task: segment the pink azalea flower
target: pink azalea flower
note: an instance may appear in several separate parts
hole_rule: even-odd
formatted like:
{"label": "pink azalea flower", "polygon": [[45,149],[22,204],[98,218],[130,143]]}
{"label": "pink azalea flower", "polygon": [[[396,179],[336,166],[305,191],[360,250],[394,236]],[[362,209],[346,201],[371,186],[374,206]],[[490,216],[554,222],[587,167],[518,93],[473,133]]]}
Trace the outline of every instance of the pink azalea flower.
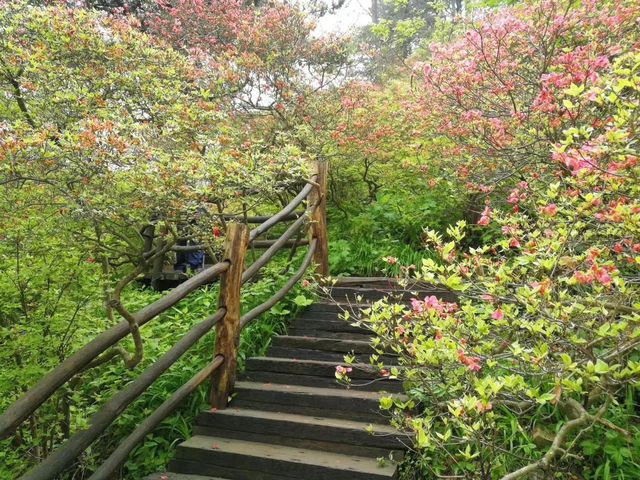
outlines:
{"label": "pink azalea flower", "polygon": [[422,313],[424,310],[424,303],[419,300],[414,298],[411,300],[412,310],[416,313]]}
{"label": "pink azalea flower", "polygon": [[438,298],[432,295],[433,296],[425,297],[425,304],[427,308],[432,308],[437,309],[441,306],[439,301]]}
{"label": "pink azalea flower", "polygon": [[579,271],[575,271],[577,272],[574,272],[574,277],[579,284],[591,284],[593,280],[593,278],[590,274]]}
{"label": "pink azalea flower", "polygon": [[388,264],[393,265],[397,264],[398,260],[396,257],[390,256],[386,256],[388,257],[383,257],[383,260],[388,263]]}
{"label": "pink azalea flower", "polygon": [[557,206],[554,202],[542,208],[542,213],[547,216],[551,217],[556,215],[557,213]]}
{"label": "pink azalea flower", "polygon": [[491,318],[495,320],[501,320],[504,318],[504,314],[502,310],[500,309],[496,309],[492,314]]}

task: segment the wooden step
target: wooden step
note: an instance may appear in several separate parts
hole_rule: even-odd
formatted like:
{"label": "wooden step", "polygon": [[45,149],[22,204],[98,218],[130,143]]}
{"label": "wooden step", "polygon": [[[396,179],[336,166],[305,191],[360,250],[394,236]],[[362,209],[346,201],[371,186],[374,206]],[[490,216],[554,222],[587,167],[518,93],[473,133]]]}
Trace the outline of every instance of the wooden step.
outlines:
{"label": "wooden step", "polygon": [[172,470],[180,473],[219,474],[234,480],[249,480],[278,478],[283,479],[330,480],[380,480],[397,478],[397,467],[390,462],[380,465],[377,459],[344,455],[336,453],[217,437],[196,435],[178,446],[176,454],[176,461],[172,462]]}
{"label": "wooden step", "polygon": [[320,330],[337,332],[371,334],[370,331],[362,327],[352,325],[346,320],[336,318],[330,319],[306,318],[297,318],[290,323],[290,328],[298,328],[312,330]]}
{"label": "wooden step", "polygon": [[[335,367],[340,364],[344,366],[344,362],[337,363],[329,361],[321,361],[271,357],[253,357],[246,360],[246,370],[249,372],[255,371],[272,372],[301,375],[322,376],[333,378],[335,373]],[[352,371],[349,376],[355,380],[370,380],[379,378],[380,374],[377,367],[362,363],[351,365]]]}
{"label": "wooden step", "polygon": [[215,477],[198,475],[177,473],[169,472],[154,474],[148,476],[143,480],[230,480],[219,477]]}
{"label": "wooden step", "polygon": [[355,288],[335,287],[329,290],[328,295],[330,299],[337,302],[358,303],[370,303],[386,297],[390,302],[408,300],[420,296],[417,292],[413,293],[409,291],[384,289],[380,288]]}
{"label": "wooden step", "polygon": [[394,289],[374,287],[368,288],[334,287],[329,290],[328,294],[330,299],[337,302],[344,302],[369,303],[388,297],[390,302],[400,302],[404,303],[414,298],[423,299],[429,296],[434,296],[445,301],[451,302],[456,301],[456,296],[453,292],[441,289],[431,288],[427,289],[423,288],[415,289]]}
{"label": "wooden step", "polygon": [[284,335],[278,335],[271,340],[274,347],[297,348],[315,350],[320,350],[328,352],[336,352],[345,353],[349,352],[371,354],[376,352],[369,341],[347,340],[342,339]]}
{"label": "wooden step", "polygon": [[[390,426],[339,419],[246,409],[229,408],[214,413],[206,411],[199,416],[195,432],[196,434],[240,439],[250,441],[298,447],[373,458],[386,457],[391,450],[405,447],[401,442],[402,435]],[[398,452],[394,458],[400,459],[402,455]],[[373,433],[368,432],[369,427]]]}
{"label": "wooden step", "polygon": [[[327,388],[345,388],[345,386],[337,381],[335,377],[336,366],[345,363],[327,362],[315,360],[294,360],[287,358],[261,357],[247,358],[245,380],[261,383],[287,383],[293,385],[300,385],[315,386]],[[350,375],[353,390],[365,390],[398,392],[402,391],[402,383],[397,380],[381,376],[379,369],[371,365],[362,363],[350,365],[351,370]]]}
{"label": "wooden step", "polygon": [[[273,346],[268,349],[268,355],[272,357],[289,358],[296,360],[315,360],[335,362],[336,365],[344,362],[345,353],[318,350]],[[388,365],[397,365],[398,361],[397,357],[390,355],[380,355],[378,361]],[[370,354],[363,353],[355,354],[355,363],[369,363]]]}
{"label": "wooden step", "polygon": [[[300,328],[295,327],[287,329],[287,334],[289,335],[301,337],[310,337],[331,338],[347,340],[354,340],[368,342],[372,340],[374,334],[370,332],[366,333],[362,332],[335,332],[328,330],[305,328]],[[310,327],[312,326],[308,325],[306,326]]]}
{"label": "wooden step", "polygon": [[[238,381],[235,388],[235,394],[230,407],[283,412],[333,418],[341,418],[366,422],[383,423],[387,421],[379,410],[379,399],[386,394],[377,392],[349,389],[320,388],[296,385],[283,385],[271,383],[263,383]],[[392,394],[395,398],[405,398],[404,395]]]}
{"label": "wooden step", "polygon": [[[330,388],[344,389],[347,387],[338,381],[335,377],[325,376],[300,375],[294,374],[278,373],[266,371],[247,371],[242,376],[242,380],[259,383],[270,383],[294,385]],[[352,380],[350,388],[356,390],[377,391],[375,392],[386,391],[396,393],[402,391],[402,383],[398,381],[382,377],[371,380]]]}
{"label": "wooden step", "polygon": [[355,312],[359,312],[361,308],[366,308],[370,305],[365,304],[359,305],[339,305],[330,301],[325,303],[315,303],[306,308],[302,313],[302,315],[307,316],[311,314],[342,314],[346,311]]}

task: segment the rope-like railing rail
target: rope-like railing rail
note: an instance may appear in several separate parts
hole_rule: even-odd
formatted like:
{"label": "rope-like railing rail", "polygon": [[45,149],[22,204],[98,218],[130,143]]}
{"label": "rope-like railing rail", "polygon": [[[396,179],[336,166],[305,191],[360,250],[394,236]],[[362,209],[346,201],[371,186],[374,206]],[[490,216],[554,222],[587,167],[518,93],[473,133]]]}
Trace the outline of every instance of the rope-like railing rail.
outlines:
{"label": "rope-like railing rail", "polygon": [[[175,245],[169,250],[177,252],[189,252],[200,251],[206,249],[208,245],[202,244],[196,244],[194,245]],[[255,240],[250,242],[251,248],[261,249],[265,249],[270,247],[279,240]],[[304,245],[308,244],[307,240],[301,240],[297,242],[290,241],[283,246]]]}
{"label": "rope-like railing rail", "polygon": [[[223,261],[195,275],[162,297],[132,315],[140,327],[170,308],[197,289],[220,277],[218,311],[193,327],[170,349],[119,392],[108,400],[89,420],[87,427],[76,432],[40,463],[23,476],[22,480],[49,480],[64,470],[113,424],[120,414],[202,337],[216,327],[216,342],[214,360],[178,389],[128,436],[92,476],[92,480],[107,479],[125,460],[138,443],[178,406],[180,402],[208,378],[212,380],[210,400],[213,407],[225,408],[234,384],[237,365],[237,339],[243,327],[282,300],[301,278],[314,260],[319,266],[318,274],[326,275],[326,259],[319,257],[319,253],[326,255],[325,207],[326,169],[316,165],[317,172],[297,196],[278,213],[266,219],[249,233],[247,222],[228,224]],[[129,322],[122,322],[97,336],[50,372],[0,416],[0,439],[5,438],[11,433],[66,382],[92,364],[95,359],[130,333]],[[240,317],[240,286],[249,280],[285,246],[293,246],[288,262],[292,259],[296,246],[308,243],[309,248],[298,270],[290,277],[282,288],[266,301]],[[260,241],[254,240],[280,222],[286,220],[295,220],[277,240]],[[267,250],[245,270],[244,262],[250,242],[261,242]],[[291,239],[306,223],[310,224],[309,240]],[[306,200],[305,214],[294,213],[297,207]]]}
{"label": "rope-like railing rail", "polygon": [[[242,279],[242,284],[246,283],[249,280],[265,265],[272,259],[275,255],[287,242],[308,220],[308,216],[303,216],[298,219],[282,234],[280,238],[276,241],[257,259],[243,272]],[[310,214],[315,210],[316,206],[315,205],[310,208]]]}

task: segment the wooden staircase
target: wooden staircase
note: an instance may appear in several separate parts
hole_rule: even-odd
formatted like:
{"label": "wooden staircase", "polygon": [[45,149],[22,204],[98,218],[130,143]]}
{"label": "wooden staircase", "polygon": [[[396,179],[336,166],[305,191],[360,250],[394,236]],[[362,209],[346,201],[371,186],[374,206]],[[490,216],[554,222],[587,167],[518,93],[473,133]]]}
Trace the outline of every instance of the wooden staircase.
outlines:
{"label": "wooden staircase", "polygon": [[[148,480],[279,480],[294,479],[317,480],[359,480],[396,479],[398,474],[395,460],[401,459],[408,440],[392,428],[379,410],[379,397],[388,394],[401,397],[401,384],[397,381],[383,377],[368,362],[371,349],[369,332],[351,325],[340,316],[344,309],[368,303],[392,292],[392,288],[384,283],[373,288],[332,288],[332,300],[327,299],[313,305],[292,322],[287,335],[275,337],[266,357],[248,358],[244,376],[236,383],[233,398],[228,409],[204,412],[198,418],[193,437],[179,445],[166,473],[149,476]],[[352,352],[358,360],[351,373],[353,386],[348,389],[335,380],[336,365],[344,364],[343,356]],[[389,365],[396,363],[393,356],[384,356],[383,361]],[[406,301],[412,296],[409,292],[398,292]]]}

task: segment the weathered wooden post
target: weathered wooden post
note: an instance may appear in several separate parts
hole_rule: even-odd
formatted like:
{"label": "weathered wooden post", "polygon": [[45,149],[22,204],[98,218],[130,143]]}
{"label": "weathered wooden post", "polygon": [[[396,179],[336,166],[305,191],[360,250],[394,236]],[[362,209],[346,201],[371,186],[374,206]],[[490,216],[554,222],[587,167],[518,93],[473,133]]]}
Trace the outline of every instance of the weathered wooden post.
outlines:
{"label": "weathered wooden post", "polygon": [[[164,268],[165,254],[163,253],[157,256],[153,261],[151,275],[151,280],[150,284],[153,290],[160,291],[160,281],[161,281]],[[162,224],[159,235],[156,240],[155,251],[160,252],[164,250],[166,246],[166,235],[168,231],[167,226]]]}
{"label": "weathered wooden post", "polygon": [[214,357],[220,355],[224,357],[224,363],[213,373],[210,397],[211,407],[221,409],[227,406],[229,396],[233,389],[235,383],[237,366],[237,357],[240,329],[240,298],[241,280],[244,267],[244,263],[249,241],[249,232],[246,224],[230,223],[227,227],[224,249],[224,259],[230,262],[229,269],[220,276],[219,308],[226,308],[226,314],[216,327],[216,339]]}
{"label": "weathered wooden post", "polygon": [[318,173],[316,178],[317,186],[311,192],[309,196],[309,206],[319,204],[311,216],[311,222],[309,231],[310,239],[317,238],[317,244],[314,256],[314,262],[317,266],[316,273],[323,277],[327,277],[329,273],[328,248],[328,238],[327,231],[326,212],[328,168],[328,162],[324,161],[314,161],[312,164],[312,173]]}

